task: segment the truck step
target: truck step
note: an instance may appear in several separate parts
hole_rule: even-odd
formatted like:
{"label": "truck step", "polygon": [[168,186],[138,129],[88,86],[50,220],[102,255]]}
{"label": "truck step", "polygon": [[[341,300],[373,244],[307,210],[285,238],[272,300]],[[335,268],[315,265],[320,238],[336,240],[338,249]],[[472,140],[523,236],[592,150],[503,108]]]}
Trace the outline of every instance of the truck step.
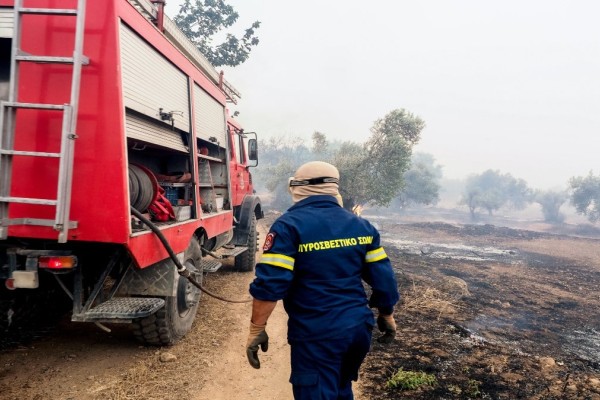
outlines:
{"label": "truck step", "polygon": [[222,263],[216,260],[204,260],[202,261],[203,271],[206,272],[215,272],[222,267]]}
{"label": "truck step", "polygon": [[224,247],[218,250],[217,254],[218,254],[224,258],[234,257],[248,250],[248,247],[240,246],[235,246],[237,247],[230,248],[226,248]]}
{"label": "truck step", "polygon": [[95,321],[118,320],[129,320],[146,317],[151,315],[165,305],[164,299],[158,298],[117,297],[102,303],[84,313],[72,315],[72,321]]}

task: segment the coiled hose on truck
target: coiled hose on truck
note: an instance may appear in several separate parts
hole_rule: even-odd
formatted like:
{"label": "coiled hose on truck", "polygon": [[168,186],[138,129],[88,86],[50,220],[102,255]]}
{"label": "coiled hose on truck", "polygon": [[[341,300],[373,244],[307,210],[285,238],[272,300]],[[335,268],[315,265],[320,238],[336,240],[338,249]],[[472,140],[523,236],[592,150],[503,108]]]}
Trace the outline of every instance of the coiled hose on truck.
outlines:
{"label": "coiled hose on truck", "polygon": [[216,299],[230,303],[244,303],[251,302],[253,299],[239,300],[234,300],[225,298],[213,293],[204,287],[194,279],[189,270],[180,262],[167,240],[162,233],[159,228],[135,208],[131,207],[131,211],[138,219],[152,230],[157,236],[175,264],[179,275],[185,278],[193,285],[206,294]]}

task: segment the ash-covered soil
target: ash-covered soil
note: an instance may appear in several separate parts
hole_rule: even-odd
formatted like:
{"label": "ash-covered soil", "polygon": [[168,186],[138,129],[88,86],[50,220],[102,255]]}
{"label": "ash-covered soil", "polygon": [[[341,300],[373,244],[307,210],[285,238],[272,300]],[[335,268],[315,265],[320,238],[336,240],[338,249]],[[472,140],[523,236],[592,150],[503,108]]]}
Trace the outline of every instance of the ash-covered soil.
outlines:
{"label": "ash-covered soil", "polygon": [[[600,399],[600,240],[565,236],[484,225],[455,225],[443,223],[422,223],[403,225],[384,219],[374,219],[381,231],[384,245],[394,265],[403,299],[396,312],[398,327],[397,340],[390,346],[374,343],[372,351],[363,367],[362,383],[363,395],[373,399]],[[386,382],[400,367],[405,371],[424,372],[434,375],[436,383],[413,390],[388,389]]]}

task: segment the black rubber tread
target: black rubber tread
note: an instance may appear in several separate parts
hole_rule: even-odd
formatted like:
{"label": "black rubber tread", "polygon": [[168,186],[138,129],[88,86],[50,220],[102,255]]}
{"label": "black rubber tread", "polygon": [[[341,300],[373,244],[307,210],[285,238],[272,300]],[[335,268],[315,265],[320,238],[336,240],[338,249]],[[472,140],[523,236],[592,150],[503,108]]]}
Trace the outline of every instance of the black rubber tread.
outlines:
{"label": "black rubber tread", "polygon": [[152,315],[148,317],[141,320],[141,326],[144,327],[155,324],[156,319],[155,315]]}
{"label": "black rubber tread", "polygon": [[[145,344],[159,346],[172,345],[184,337],[189,331],[195,318],[199,302],[199,298],[196,304],[182,313],[179,309],[177,296],[169,296],[165,298],[165,306],[160,309],[154,314],[148,317],[133,321],[133,333],[136,338]],[[196,269],[196,279],[201,285],[203,270],[202,272],[201,245],[194,236],[184,254],[184,263],[186,266],[191,262]],[[183,280],[187,285],[188,283],[186,279],[178,276],[177,280]],[[178,288],[181,288],[179,281]],[[195,288],[192,289],[199,291]]]}
{"label": "black rubber tread", "polygon": [[154,190],[151,179],[146,172],[140,169],[138,175],[140,182],[140,211],[142,212],[146,211],[151,204],[154,197]]}
{"label": "black rubber tread", "polygon": [[135,204],[131,205],[140,212],[145,212],[150,205],[154,196],[154,191],[151,178],[147,174],[146,172],[139,167],[135,165],[130,165],[131,170],[134,174],[138,181],[139,185],[139,194],[137,197]]}
{"label": "black rubber tread", "polygon": [[237,271],[246,272],[250,272],[254,270],[256,262],[256,255],[258,248],[258,243],[257,220],[256,216],[253,212],[252,215],[246,245],[248,248],[248,250],[235,257],[234,267]]}
{"label": "black rubber tread", "polygon": [[131,206],[137,209],[138,204],[138,200],[140,193],[139,180],[136,175],[131,165],[128,166],[129,178],[129,186],[130,194],[129,192],[130,202]]}
{"label": "black rubber tread", "polygon": [[134,165],[129,165],[130,176],[132,177],[132,180],[136,182],[137,189],[137,193],[135,198],[130,197],[130,201],[132,201],[131,206],[139,210],[142,201],[144,196],[142,192],[142,183],[140,180],[140,173],[142,173],[141,169]]}

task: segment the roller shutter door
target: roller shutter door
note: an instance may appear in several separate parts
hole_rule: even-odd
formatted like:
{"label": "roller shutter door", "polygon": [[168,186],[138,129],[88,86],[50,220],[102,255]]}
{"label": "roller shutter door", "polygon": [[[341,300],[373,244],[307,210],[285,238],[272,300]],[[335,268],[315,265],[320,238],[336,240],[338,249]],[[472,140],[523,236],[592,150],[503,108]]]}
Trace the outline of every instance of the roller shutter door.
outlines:
{"label": "roller shutter door", "polygon": [[197,137],[207,140],[211,137],[215,137],[221,147],[227,147],[225,121],[225,110],[224,106],[212,97],[198,85],[194,85],[194,99],[195,125]]}
{"label": "roller shutter door", "polygon": [[176,127],[186,132],[190,132],[189,119],[189,88],[187,76],[178,69],[128,27],[121,23],[121,50],[123,91],[125,107],[136,111],[154,119],[159,119],[159,109],[162,108],[164,112],[175,111],[174,118]]}
{"label": "roller shutter door", "polygon": [[159,125],[153,122],[127,112],[126,119],[126,134],[128,138],[136,139],[144,142],[156,144],[168,148],[184,152],[189,152],[188,148],[184,146],[180,134],[163,125]]}
{"label": "roller shutter door", "polygon": [[0,37],[5,38],[13,38],[14,13],[14,8],[0,8]]}

